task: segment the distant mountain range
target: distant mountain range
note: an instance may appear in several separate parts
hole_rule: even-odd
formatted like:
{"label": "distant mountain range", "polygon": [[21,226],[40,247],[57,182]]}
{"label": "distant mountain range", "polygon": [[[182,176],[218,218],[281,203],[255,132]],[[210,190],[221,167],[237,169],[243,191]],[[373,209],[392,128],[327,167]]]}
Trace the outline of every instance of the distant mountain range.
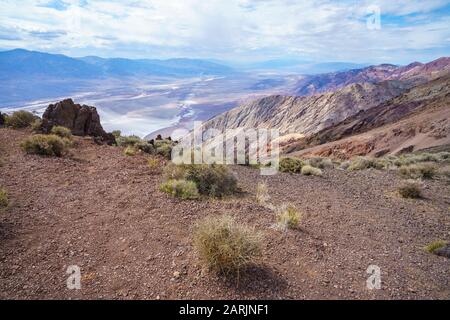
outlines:
{"label": "distant mountain range", "polygon": [[412,144],[407,147],[416,148],[450,143],[450,122],[446,118],[450,109],[450,58],[444,57],[426,64],[415,63],[402,67],[391,65],[382,65],[347,71],[306,77],[297,84],[294,96],[270,96],[248,103],[217,116],[204,124],[205,129],[213,128],[220,130],[243,128],[278,128],[282,137],[281,141],[285,151],[291,153],[310,148],[344,138],[363,133],[388,124],[397,123],[418,110],[425,113],[433,110],[435,116],[426,123],[432,136],[422,137],[413,141],[408,140],[420,132],[420,119],[425,119],[425,116],[418,117],[414,123],[410,123],[412,132],[404,125],[397,133],[393,132],[377,135],[378,142],[387,136],[396,141],[395,147],[387,142],[375,149],[373,141],[361,148],[356,148],[350,143],[350,150],[339,151],[332,148],[322,152],[323,155],[338,155],[345,158],[359,154],[375,153],[381,151],[388,153],[401,150],[407,142]]}
{"label": "distant mountain range", "polygon": [[411,85],[417,84],[422,81],[426,81],[440,73],[447,72],[450,67],[450,58],[444,57],[426,64],[415,62],[405,66],[399,66],[388,64],[373,66],[345,71],[308,76],[300,80],[294,93],[297,95],[308,95],[332,91],[334,91],[350,84],[366,82],[375,83],[387,80],[400,80],[408,83]]}
{"label": "distant mountain range", "polygon": [[234,72],[233,69],[227,66],[205,60],[191,59],[179,59],[159,60],[143,59],[137,60],[117,58],[109,59],[105,59],[93,56],[81,58],[72,58],[64,55],[56,54],[51,54],[20,49],[15,50],[0,52],[0,79],[23,77],[65,78],[86,79],[105,78],[131,76],[170,76],[179,77],[205,75],[222,75]]}

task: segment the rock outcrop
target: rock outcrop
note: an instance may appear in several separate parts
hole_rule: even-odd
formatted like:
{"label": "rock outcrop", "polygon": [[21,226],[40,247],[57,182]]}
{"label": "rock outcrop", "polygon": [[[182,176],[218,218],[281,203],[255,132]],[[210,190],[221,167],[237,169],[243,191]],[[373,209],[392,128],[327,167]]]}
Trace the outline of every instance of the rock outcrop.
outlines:
{"label": "rock outcrop", "polygon": [[4,126],[5,120],[4,116],[0,111],[0,127]]}
{"label": "rock outcrop", "polygon": [[92,136],[99,142],[110,144],[115,143],[115,138],[111,133],[106,133],[101,124],[99,115],[95,107],[84,105],[75,104],[71,98],[57,103],[49,105],[44,114],[43,113],[42,126],[42,132],[49,133],[54,126],[63,126],[70,129],[74,135],[81,136]]}

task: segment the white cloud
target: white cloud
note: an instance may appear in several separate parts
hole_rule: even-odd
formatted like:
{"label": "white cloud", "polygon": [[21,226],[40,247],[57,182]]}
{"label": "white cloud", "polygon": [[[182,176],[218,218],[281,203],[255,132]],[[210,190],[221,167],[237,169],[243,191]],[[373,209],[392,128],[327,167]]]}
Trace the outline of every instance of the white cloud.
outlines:
{"label": "white cloud", "polygon": [[[448,50],[450,33],[448,16],[437,11],[449,2],[438,0],[421,1],[417,0],[332,1],[324,0],[303,1],[285,0],[208,0],[154,0],[150,1],[120,0],[58,0],[60,6],[50,6],[56,1],[32,0],[19,1],[11,0],[0,0],[0,47],[7,48],[17,47],[66,53],[74,55],[93,54],[108,56],[155,57],[185,56],[227,59],[258,59],[289,55],[300,55],[304,58],[322,60],[346,60],[369,62],[385,57],[390,57],[394,60],[407,59],[415,55],[420,57],[421,51]],[[409,18],[399,23],[391,19],[386,19],[380,30],[370,31],[366,27],[367,8],[371,5],[379,5],[384,18],[401,18],[406,15],[420,15],[420,19]],[[6,30],[15,34],[2,37]],[[433,20],[425,19],[433,13]],[[39,36],[46,34],[55,36]]]}

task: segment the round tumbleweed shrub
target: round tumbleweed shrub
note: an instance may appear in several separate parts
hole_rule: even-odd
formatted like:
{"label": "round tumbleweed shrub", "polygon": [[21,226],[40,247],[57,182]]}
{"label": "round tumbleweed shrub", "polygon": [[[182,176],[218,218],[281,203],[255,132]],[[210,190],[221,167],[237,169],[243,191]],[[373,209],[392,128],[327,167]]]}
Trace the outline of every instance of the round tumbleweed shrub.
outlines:
{"label": "round tumbleweed shrub", "polygon": [[165,173],[166,179],[185,180],[194,182],[197,186],[198,190],[200,194],[215,197],[220,197],[233,194],[238,191],[237,180],[231,171],[224,165],[208,165],[204,164],[194,165],[180,165],[170,164],[165,169]]}
{"label": "round tumbleweed shrub", "polygon": [[38,117],[33,114],[33,113],[26,111],[16,111],[11,115],[6,118],[6,126],[16,129],[29,127]]}
{"label": "round tumbleweed shrub", "polygon": [[323,173],[321,169],[313,167],[309,165],[306,165],[302,167],[301,171],[302,175],[322,176]]}
{"label": "round tumbleweed shrub", "polygon": [[71,130],[65,127],[61,126],[53,126],[53,128],[51,130],[51,134],[57,135],[58,136],[62,138],[70,138],[72,137],[72,133]]}
{"label": "round tumbleweed shrub", "polygon": [[422,194],[420,186],[414,183],[407,183],[399,188],[398,190],[400,195],[404,198],[408,198],[413,199],[421,198]]}
{"label": "round tumbleweed shrub", "polygon": [[300,173],[303,166],[304,166],[304,162],[302,160],[294,158],[283,158],[282,160],[281,158],[279,165],[279,169],[281,172],[290,173]]}
{"label": "round tumbleweed shrub", "polygon": [[262,256],[262,235],[252,228],[237,222],[230,216],[225,215],[217,217],[207,217],[197,223],[194,231],[193,244],[196,251],[205,267],[214,272],[222,274],[239,274],[240,270],[252,264],[256,264]]}
{"label": "round tumbleweed shrub", "polygon": [[191,181],[181,180],[170,180],[160,185],[160,190],[173,196],[180,198],[184,200],[197,199],[199,195],[197,187],[195,183]]}
{"label": "round tumbleweed shrub", "polygon": [[68,143],[63,139],[58,136],[54,135],[43,135],[39,134],[30,137],[25,140],[20,144],[22,148],[26,153],[31,154],[43,155],[60,157],[66,152],[68,147]]}

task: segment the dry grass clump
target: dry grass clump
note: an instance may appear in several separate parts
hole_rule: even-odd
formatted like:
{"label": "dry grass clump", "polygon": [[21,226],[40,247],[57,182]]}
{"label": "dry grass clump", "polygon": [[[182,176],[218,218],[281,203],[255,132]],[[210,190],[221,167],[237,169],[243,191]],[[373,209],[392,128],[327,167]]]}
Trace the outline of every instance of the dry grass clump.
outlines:
{"label": "dry grass clump", "polygon": [[129,147],[126,147],[124,151],[124,155],[129,156],[134,156],[138,153],[138,149],[136,147],[132,146],[127,146]]}
{"label": "dry grass clump", "polygon": [[352,171],[369,169],[372,168],[377,169],[381,169],[385,168],[385,163],[379,159],[372,158],[366,157],[357,157],[351,161],[351,163],[347,169],[347,170]]}
{"label": "dry grass clump", "polygon": [[422,192],[420,186],[415,183],[410,182],[402,186],[398,189],[399,194],[404,198],[417,199],[422,197]]}
{"label": "dry grass clump", "polygon": [[195,199],[199,198],[199,193],[197,187],[195,183],[191,181],[181,180],[170,180],[160,185],[160,190],[167,193],[184,200],[188,200]]}
{"label": "dry grass clump", "polygon": [[298,212],[296,208],[294,206],[290,205],[286,208],[284,208],[279,211],[277,215],[277,219],[278,225],[283,227],[284,228],[294,229],[298,227],[302,219],[302,213]]}
{"label": "dry grass clump", "polygon": [[32,113],[27,111],[17,111],[10,115],[5,118],[5,125],[14,129],[16,129],[25,128],[31,126],[34,120],[38,119],[39,118]]}
{"label": "dry grass clump", "polygon": [[54,126],[51,130],[51,134],[53,134],[63,138],[71,139],[72,138],[72,134],[71,130],[65,127],[61,126]]}
{"label": "dry grass clump", "polygon": [[60,157],[64,155],[67,151],[70,146],[70,142],[56,135],[45,135],[40,134],[29,137],[21,143],[21,147],[26,153],[31,154],[43,155]]}
{"label": "dry grass clump", "polygon": [[270,198],[268,191],[267,184],[263,183],[258,183],[256,190],[256,200],[258,204],[263,205],[267,205]]}
{"label": "dry grass clump", "polygon": [[309,165],[306,165],[302,167],[301,172],[302,175],[307,175],[307,176],[311,175],[316,176],[322,176],[322,174],[323,174],[321,169],[313,167]]}
{"label": "dry grass clump", "polygon": [[434,241],[429,244],[424,248],[427,252],[432,253],[433,253],[437,250],[447,245],[447,242],[442,240],[437,240],[435,241]]}
{"label": "dry grass clump", "polygon": [[238,190],[236,177],[229,170],[227,166],[214,164],[212,165],[201,164],[197,165],[180,165],[170,164],[165,169],[165,175],[167,179],[187,180],[195,183],[200,194],[215,197],[220,197],[236,193]]}
{"label": "dry grass clump", "polygon": [[306,164],[307,164],[315,168],[321,169],[334,168],[334,164],[332,160],[327,158],[318,157],[314,157],[307,160],[306,159]]}
{"label": "dry grass clump", "polygon": [[4,208],[8,206],[9,202],[7,193],[5,189],[1,188],[0,189],[0,208]]}
{"label": "dry grass clump", "polygon": [[226,215],[217,217],[209,216],[198,222],[195,228],[193,238],[193,246],[204,266],[211,271],[225,275],[238,275],[242,269],[253,264],[257,264],[262,256],[262,235],[250,227],[237,222],[231,217]]}
{"label": "dry grass clump", "polygon": [[163,165],[162,165],[161,161],[157,158],[152,157],[147,160],[147,164],[150,170],[155,171],[157,171],[161,169]]}
{"label": "dry grass clump", "polygon": [[423,164],[404,165],[399,168],[399,173],[402,177],[406,178],[415,179],[421,178],[426,179],[432,179],[436,173],[437,169],[435,165],[425,163]]}
{"label": "dry grass clump", "polygon": [[296,158],[282,158],[279,163],[279,169],[281,172],[290,173],[301,173],[301,170],[305,163],[301,160]]}

